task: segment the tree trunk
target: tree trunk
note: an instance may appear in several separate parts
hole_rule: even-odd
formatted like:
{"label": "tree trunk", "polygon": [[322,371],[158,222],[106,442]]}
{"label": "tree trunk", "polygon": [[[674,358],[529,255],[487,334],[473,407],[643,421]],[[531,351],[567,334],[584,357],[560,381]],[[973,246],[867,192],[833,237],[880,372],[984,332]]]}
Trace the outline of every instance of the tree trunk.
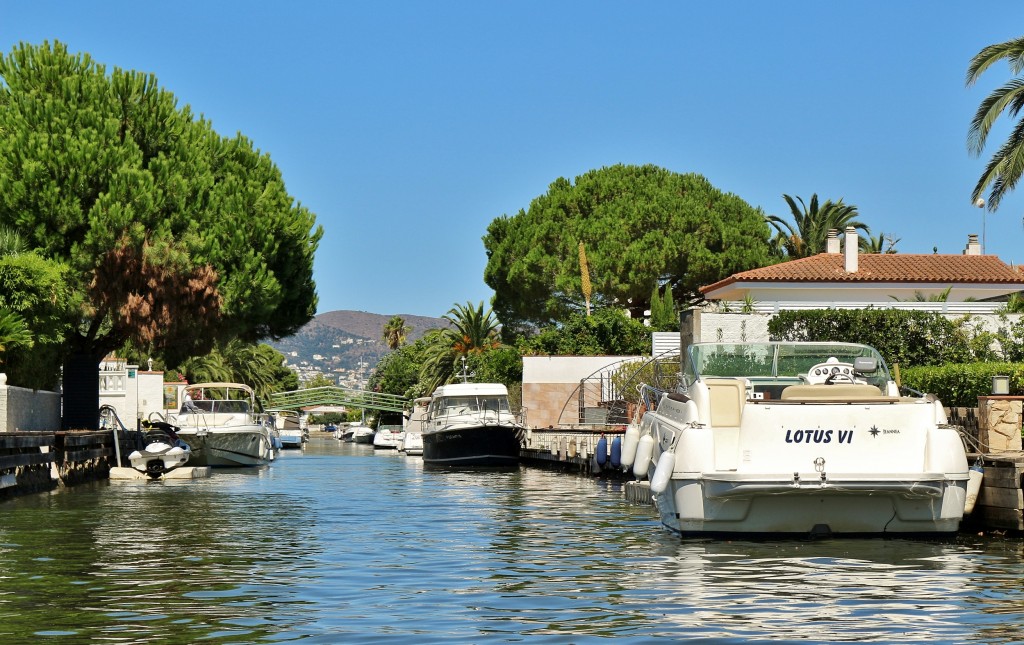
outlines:
{"label": "tree trunk", "polygon": [[79,350],[68,355],[63,365],[62,392],[62,429],[98,429],[99,413],[99,365],[101,357],[87,351]]}

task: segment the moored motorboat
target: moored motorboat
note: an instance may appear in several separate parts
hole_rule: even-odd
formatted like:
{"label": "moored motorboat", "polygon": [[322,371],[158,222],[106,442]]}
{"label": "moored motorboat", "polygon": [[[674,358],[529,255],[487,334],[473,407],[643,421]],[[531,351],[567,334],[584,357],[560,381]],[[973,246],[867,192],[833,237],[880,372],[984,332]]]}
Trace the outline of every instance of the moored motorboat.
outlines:
{"label": "moored motorboat", "polygon": [[526,429],[510,409],[507,388],[500,383],[455,383],[437,388],[431,399],[422,431],[424,464],[443,466],[506,466],[518,464]]}
{"label": "moored motorboat", "polygon": [[165,422],[146,423],[148,428],[143,435],[144,445],[128,454],[128,460],[133,469],[148,476],[152,479],[157,479],[179,467],[187,463],[191,455],[191,450],[188,444],[179,438],[176,433],[176,428]]}
{"label": "moored motorboat", "polygon": [[167,420],[178,428],[177,434],[192,449],[188,465],[195,466],[241,467],[266,465],[275,457],[277,433],[271,421],[256,409],[255,393],[246,385],[237,383],[213,382],[186,386],[186,397],[178,413]]}
{"label": "moored motorboat", "polygon": [[362,425],[356,425],[351,427],[351,441],[360,444],[372,444],[374,439],[375,431],[370,427]]}
{"label": "moored motorboat", "polygon": [[683,383],[678,391],[658,394],[656,409],[642,415],[639,440],[629,446],[635,453],[634,474],[648,477],[663,526],[683,535],[867,535],[906,536],[955,534],[964,513],[968,475],[966,452],[957,427],[948,424],[942,404],[934,396],[900,392],[881,356],[873,348],[856,343],[697,343],[682,356]]}
{"label": "moored motorboat", "polygon": [[404,431],[403,438],[398,448],[399,452],[417,457],[423,454],[423,445],[422,432],[431,399],[430,397],[421,397],[414,400],[413,407],[408,416],[404,418]]}
{"label": "moored motorboat", "polygon": [[279,436],[281,447],[285,449],[303,449],[308,438],[303,417],[299,413],[288,410],[275,410],[270,412],[274,420],[274,424]]}
{"label": "moored motorboat", "polygon": [[397,449],[403,438],[402,426],[379,425],[372,441],[375,448],[382,449]]}

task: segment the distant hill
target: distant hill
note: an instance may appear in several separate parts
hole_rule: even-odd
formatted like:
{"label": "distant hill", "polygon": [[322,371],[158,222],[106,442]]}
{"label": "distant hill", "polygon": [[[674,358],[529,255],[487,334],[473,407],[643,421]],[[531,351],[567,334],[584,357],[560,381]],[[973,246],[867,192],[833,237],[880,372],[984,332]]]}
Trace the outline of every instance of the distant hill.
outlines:
{"label": "distant hill", "polygon": [[412,330],[407,337],[408,342],[412,342],[420,338],[427,330],[447,326],[445,319],[404,314],[380,314],[358,311],[339,310],[318,315],[308,325],[322,325],[340,330],[353,336],[381,341],[383,326],[395,315],[399,315]]}
{"label": "distant hill", "polygon": [[[389,351],[382,339],[383,327],[394,314],[377,314],[359,311],[338,310],[318,315],[292,336],[269,344],[285,355],[288,366],[299,373],[300,379],[304,380],[319,372],[336,378],[339,384],[353,386],[363,385],[375,365]],[[403,314],[399,314],[412,329],[407,336],[407,342],[413,342],[423,336],[428,330],[447,326],[445,319]]]}

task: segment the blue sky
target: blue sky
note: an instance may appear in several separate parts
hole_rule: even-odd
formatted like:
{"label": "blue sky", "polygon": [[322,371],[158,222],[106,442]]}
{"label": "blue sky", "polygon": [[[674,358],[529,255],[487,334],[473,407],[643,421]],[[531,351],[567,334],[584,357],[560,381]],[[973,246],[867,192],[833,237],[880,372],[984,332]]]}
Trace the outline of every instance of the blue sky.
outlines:
{"label": "blue sky", "polygon": [[1001,123],[980,159],[967,154],[966,131],[977,106],[990,91],[1012,77],[1004,64],[991,69],[970,89],[963,84],[967,63],[983,46],[1016,38],[1024,32],[1024,4],[1009,1],[973,2],[898,1],[542,2],[235,1],[109,2],[35,0],[5,3],[0,28],[0,50],[7,54],[17,43],[59,40],[107,65],[146,71],[225,135],[243,132],[281,168],[291,195],[314,212],[326,231],[314,265],[321,313],[340,309],[439,316],[456,303],[488,301],[492,294],[481,278],[487,260],[481,239],[492,219],[524,209],[556,179],[619,163],[657,165],[676,172],[694,172],[770,214],[788,215],[782,194],[854,203],[873,233],[892,234],[902,253],[961,253],[970,233],[984,234],[985,250],[1013,264],[1024,264],[1024,187],[1005,199],[997,212],[984,215],[970,204],[969,195],[990,154],[1001,144],[1010,124]]}

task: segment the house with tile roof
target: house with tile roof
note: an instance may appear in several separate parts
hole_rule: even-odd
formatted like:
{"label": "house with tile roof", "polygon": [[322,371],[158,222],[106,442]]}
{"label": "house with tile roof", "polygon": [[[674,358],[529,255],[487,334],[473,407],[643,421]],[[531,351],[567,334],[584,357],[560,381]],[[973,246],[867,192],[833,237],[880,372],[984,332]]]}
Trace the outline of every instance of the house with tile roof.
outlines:
{"label": "house with tile roof", "polygon": [[[1024,273],[995,256],[982,254],[976,235],[969,235],[967,247],[962,254],[860,254],[856,231],[851,227],[845,231],[843,249],[836,231],[830,231],[825,253],[742,272],[700,289],[707,301],[726,303],[718,308],[766,313],[787,309],[884,307],[934,310],[954,314],[997,312],[1008,295],[1024,290]],[[946,300],[926,302],[930,298],[938,298],[944,295]]]}

